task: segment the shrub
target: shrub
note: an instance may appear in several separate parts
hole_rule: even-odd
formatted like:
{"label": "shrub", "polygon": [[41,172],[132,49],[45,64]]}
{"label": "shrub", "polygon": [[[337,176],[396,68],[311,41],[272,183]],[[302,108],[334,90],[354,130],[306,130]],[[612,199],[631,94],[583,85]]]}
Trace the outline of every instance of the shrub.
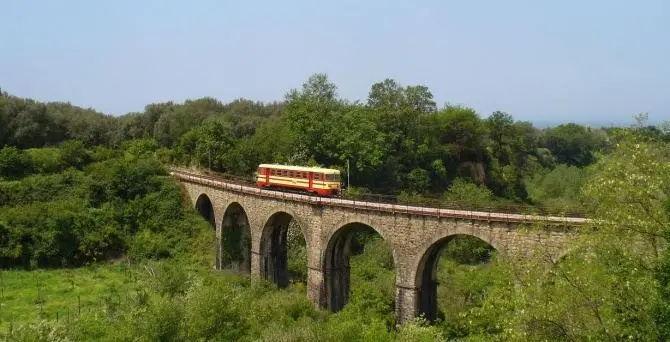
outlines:
{"label": "shrub", "polygon": [[491,204],[493,199],[493,193],[486,186],[482,185],[479,186],[471,182],[469,182],[461,178],[456,178],[449,187],[447,192],[444,195],[445,200],[450,201],[457,202],[458,204],[472,206],[479,206],[484,207]]}
{"label": "shrub", "polygon": [[23,151],[18,149],[15,147],[6,146],[0,150],[0,177],[4,177],[10,179],[16,179],[24,176],[32,171],[32,161],[29,155]]}

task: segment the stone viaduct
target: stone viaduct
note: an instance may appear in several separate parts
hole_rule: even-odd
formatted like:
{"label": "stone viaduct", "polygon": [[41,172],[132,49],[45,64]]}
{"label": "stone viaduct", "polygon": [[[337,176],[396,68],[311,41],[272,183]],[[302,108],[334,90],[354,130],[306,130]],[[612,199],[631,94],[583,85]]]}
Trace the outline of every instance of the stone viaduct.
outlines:
{"label": "stone viaduct", "polygon": [[[287,254],[287,234],[289,222],[293,219],[298,223],[304,236],[308,253],[307,293],[310,300],[320,307],[337,312],[347,303],[349,292],[349,258],[351,237],[359,230],[368,227],[373,229],[386,241],[392,252],[396,274],[396,314],[398,322],[405,322],[422,313],[432,320],[437,313],[435,270],[440,253],[450,239],[457,235],[474,236],[492,245],[503,258],[518,259],[539,248],[555,259],[566,252],[574,233],[573,226],[581,224],[586,220],[578,218],[536,216],[417,207],[327,198],[264,190],[190,172],[173,170],[171,173],[187,191],[197,211],[207,219],[216,230],[216,268],[222,268],[222,250],[238,250],[240,257],[232,261],[234,267],[251,273],[252,279],[270,279],[280,287],[288,285]],[[222,233],[227,230],[239,237],[232,244],[222,245]]]}

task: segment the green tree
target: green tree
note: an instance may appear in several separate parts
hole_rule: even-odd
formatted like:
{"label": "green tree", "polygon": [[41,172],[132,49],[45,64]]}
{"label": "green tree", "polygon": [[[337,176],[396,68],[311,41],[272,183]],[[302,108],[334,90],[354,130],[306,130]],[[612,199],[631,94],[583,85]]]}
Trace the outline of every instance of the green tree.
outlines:
{"label": "green tree", "polygon": [[332,151],[336,151],[338,141],[333,131],[333,127],[341,115],[343,109],[342,103],[337,97],[336,87],[328,78],[326,74],[314,74],[304,83],[301,90],[293,89],[286,96],[287,101],[284,116],[294,140],[293,153],[303,151],[306,155],[302,163],[306,163],[310,159],[314,159],[317,163],[329,165],[333,164]]}
{"label": "green tree", "polygon": [[666,335],[667,300],[660,289],[665,275],[658,266],[668,243],[664,234],[669,222],[664,206],[670,195],[670,161],[667,144],[641,142],[631,135],[621,141],[613,153],[602,158],[592,168],[591,175],[583,189],[594,223],[579,230],[580,238],[576,240],[572,252],[560,259],[540,249],[528,257],[526,263],[510,264],[517,280],[515,286],[499,287],[490,293],[481,309],[471,313],[475,316],[487,314],[487,310],[499,310],[504,340],[511,340],[660,340]]}
{"label": "green tree", "polygon": [[184,164],[192,164],[196,163],[203,167],[210,168],[214,170],[235,173],[235,160],[231,161],[231,151],[234,151],[235,142],[230,126],[219,120],[211,120],[204,123],[199,127],[194,128],[182,136],[179,143],[175,148],[176,158]]}
{"label": "green tree", "polygon": [[590,130],[592,129],[573,123],[558,126],[547,131],[544,137],[545,144],[556,158],[557,162],[581,167],[589,165],[595,161],[595,157],[594,153],[603,146],[603,142],[600,137]]}
{"label": "green tree", "polygon": [[482,184],[485,180],[484,168],[486,151],[485,147],[487,128],[474,110],[470,108],[459,106],[447,106],[431,116],[427,130],[432,140],[430,150],[434,158],[444,161],[447,169],[447,173],[453,177],[460,177],[469,178],[478,184]]}
{"label": "green tree", "polygon": [[514,121],[511,115],[500,111],[496,111],[488,118],[486,120],[490,137],[493,143],[493,155],[500,160],[500,162],[507,164],[511,162],[512,153],[510,139],[516,138],[517,134],[514,131]]}

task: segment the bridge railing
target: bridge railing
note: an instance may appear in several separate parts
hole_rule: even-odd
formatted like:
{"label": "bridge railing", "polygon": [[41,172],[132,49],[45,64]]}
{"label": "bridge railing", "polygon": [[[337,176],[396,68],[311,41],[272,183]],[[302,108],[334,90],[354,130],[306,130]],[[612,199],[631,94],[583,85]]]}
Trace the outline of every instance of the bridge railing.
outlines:
{"label": "bridge railing", "polygon": [[460,210],[468,210],[490,212],[503,212],[532,215],[563,215],[573,217],[586,217],[586,213],[582,210],[574,208],[564,208],[504,203],[490,203],[484,204],[465,201],[450,200],[439,198],[424,197],[412,198],[404,198],[400,196],[377,194],[363,194],[344,198],[360,201],[427,207]]}
{"label": "bridge railing", "polygon": [[[467,211],[478,217],[483,214],[499,216],[509,214],[518,219],[517,215],[529,215],[541,217],[547,217],[551,216],[558,217],[585,218],[585,213],[581,211],[548,207],[503,204],[483,205],[469,202],[449,201],[437,198],[403,198],[398,196],[378,194],[359,194],[355,196],[349,196],[345,195],[342,199],[347,201],[338,201],[338,199],[328,200],[306,194],[297,194],[301,199],[313,202],[327,202],[332,205],[360,207],[385,209],[384,204],[395,207],[402,206],[405,210],[423,214],[428,214],[437,210],[447,210]],[[260,189],[255,188],[255,179],[248,177],[243,177],[199,169],[190,169],[170,166],[170,170],[204,179],[211,181],[211,185],[216,186],[218,181],[240,186],[233,189],[254,194],[261,193]],[[283,193],[275,194],[267,191],[263,196],[281,198],[295,198],[295,193]],[[460,212],[458,216],[464,216]],[[372,207],[371,204],[378,204]]]}

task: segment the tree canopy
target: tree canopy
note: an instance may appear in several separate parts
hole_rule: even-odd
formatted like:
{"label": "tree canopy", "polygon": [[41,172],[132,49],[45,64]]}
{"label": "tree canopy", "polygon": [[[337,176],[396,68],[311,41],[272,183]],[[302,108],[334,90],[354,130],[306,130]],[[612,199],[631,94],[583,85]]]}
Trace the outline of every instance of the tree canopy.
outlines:
{"label": "tree canopy", "polygon": [[[581,178],[562,171],[567,167],[586,168],[613,149],[618,132],[629,128],[593,128],[573,123],[565,123],[552,128],[540,129],[527,122],[515,120],[511,114],[500,110],[486,115],[466,106],[448,104],[438,107],[430,90],[422,85],[402,85],[391,78],[372,84],[364,102],[352,102],[340,97],[337,86],[322,72],[309,77],[301,87],[288,91],[282,102],[264,103],[240,98],[226,103],[210,97],[188,100],[180,104],[169,102],[148,104],[143,111],[115,117],[64,103],[42,103],[2,93],[0,97],[0,146],[11,146],[21,149],[58,146],[67,141],[80,141],[78,149],[99,146],[110,148],[121,147],[129,140],[146,139],[155,141],[156,147],[163,149],[164,162],[197,166],[241,176],[250,176],[259,163],[286,163],[332,167],[343,171],[349,162],[352,184],[345,184],[353,192],[372,192],[390,195],[445,197],[454,181],[470,183],[492,192],[497,201],[545,206],[583,207],[575,191]],[[636,128],[647,137],[670,140],[670,133],[666,126],[649,126],[645,115],[639,115]],[[564,189],[560,200],[556,200],[556,192],[548,187]],[[3,158],[18,158],[9,149]],[[7,170],[8,178],[15,171]]]}

